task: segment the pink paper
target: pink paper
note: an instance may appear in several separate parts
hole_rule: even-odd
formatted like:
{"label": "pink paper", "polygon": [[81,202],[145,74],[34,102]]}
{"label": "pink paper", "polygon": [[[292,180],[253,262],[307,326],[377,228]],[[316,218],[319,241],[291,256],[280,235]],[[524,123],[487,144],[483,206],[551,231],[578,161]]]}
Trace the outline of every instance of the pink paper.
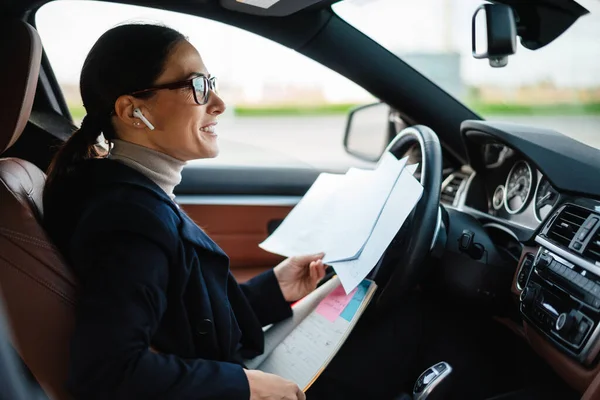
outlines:
{"label": "pink paper", "polygon": [[331,322],[335,322],[352,298],[357,289],[356,287],[350,294],[346,295],[342,285],[340,285],[335,289],[324,299],[320,302],[316,309],[316,312],[323,316]]}

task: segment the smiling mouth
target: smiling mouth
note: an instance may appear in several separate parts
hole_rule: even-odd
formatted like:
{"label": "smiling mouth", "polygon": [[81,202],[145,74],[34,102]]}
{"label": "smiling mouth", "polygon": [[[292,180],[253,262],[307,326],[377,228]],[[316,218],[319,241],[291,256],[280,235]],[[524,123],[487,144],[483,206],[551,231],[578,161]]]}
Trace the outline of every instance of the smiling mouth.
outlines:
{"label": "smiling mouth", "polygon": [[213,124],[200,128],[200,131],[208,133],[215,133],[215,124]]}

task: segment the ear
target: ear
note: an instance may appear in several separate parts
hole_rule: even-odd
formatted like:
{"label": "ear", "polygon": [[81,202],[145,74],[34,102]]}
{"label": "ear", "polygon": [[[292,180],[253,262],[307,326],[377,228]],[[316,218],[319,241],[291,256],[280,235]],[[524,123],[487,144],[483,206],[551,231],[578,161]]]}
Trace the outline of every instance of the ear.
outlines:
{"label": "ear", "polygon": [[115,103],[115,116],[126,126],[135,129],[139,129],[143,130],[147,128],[147,125],[138,117],[134,113],[134,111],[138,107],[146,119],[149,119],[149,110],[141,103],[140,99],[127,95],[123,95],[118,98]]}

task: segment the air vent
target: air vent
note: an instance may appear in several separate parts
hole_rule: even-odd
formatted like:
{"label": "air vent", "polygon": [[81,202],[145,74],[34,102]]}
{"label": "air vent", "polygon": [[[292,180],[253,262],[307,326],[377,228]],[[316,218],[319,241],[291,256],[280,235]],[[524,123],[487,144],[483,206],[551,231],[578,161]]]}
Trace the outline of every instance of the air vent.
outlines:
{"label": "air vent", "polygon": [[576,206],[567,205],[560,213],[548,231],[547,235],[548,239],[552,240],[557,243],[562,245],[568,247],[576,233],[591,213],[590,211]]}
{"label": "air vent", "polygon": [[441,202],[449,205],[453,205],[457,195],[460,187],[465,178],[463,175],[451,174],[445,181],[443,185],[440,197]]}
{"label": "air vent", "polygon": [[596,232],[588,244],[583,254],[584,257],[592,261],[597,264],[600,264],[600,229],[596,231]]}

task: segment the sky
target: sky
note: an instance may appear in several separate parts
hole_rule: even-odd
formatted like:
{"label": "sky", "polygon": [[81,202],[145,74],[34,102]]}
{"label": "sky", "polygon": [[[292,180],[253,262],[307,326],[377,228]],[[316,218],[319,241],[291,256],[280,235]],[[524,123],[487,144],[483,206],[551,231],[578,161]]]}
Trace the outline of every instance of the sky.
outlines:
{"label": "sky", "polygon": [[[101,2],[64,0],[49,3],[41,8],[36,18],[37,27],[59,82],[77,84],[84,59],[92,45],[103,32],[118,24],[135,21],[164,23],[183,32],[199,50],[210,72],[224,81],[240,86],[247,94],[259,96],[264,81],[321,86],[330,101],[354,101],[370,97],[365,91],[345,78],[296,52],[256,35],[210,20],[161,10]],[[517,86],[549,79],[558,86],[577,87],[593,87],[600,85],[600,0],[583,0],[579,2],[593,13],[583,17],[561,37],[543,49],[533,52],[519,46],[516,55],[511,57],[507,67],[499,69],[489,67],[487,60],[476,60],[471,57],[471,16],[482,0],[347,0],[334,6],[335,11],[345,19],[395,53],[454,51],[461,54],[461,73],[463,81],[471,85],[496,85]]]}

